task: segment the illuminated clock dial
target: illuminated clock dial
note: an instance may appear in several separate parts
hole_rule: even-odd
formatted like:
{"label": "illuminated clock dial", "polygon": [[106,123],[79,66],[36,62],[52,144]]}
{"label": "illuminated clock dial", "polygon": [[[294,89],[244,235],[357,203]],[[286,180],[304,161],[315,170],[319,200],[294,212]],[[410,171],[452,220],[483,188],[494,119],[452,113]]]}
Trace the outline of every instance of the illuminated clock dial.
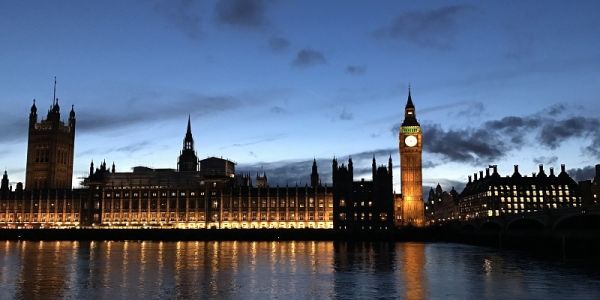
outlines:
{"label": "illuminated clock dial", "polygon": [[405,142],[406,146],[411,147],[413,147],[417,145],[417,138],[414,136],[410,135],[405,138]]}

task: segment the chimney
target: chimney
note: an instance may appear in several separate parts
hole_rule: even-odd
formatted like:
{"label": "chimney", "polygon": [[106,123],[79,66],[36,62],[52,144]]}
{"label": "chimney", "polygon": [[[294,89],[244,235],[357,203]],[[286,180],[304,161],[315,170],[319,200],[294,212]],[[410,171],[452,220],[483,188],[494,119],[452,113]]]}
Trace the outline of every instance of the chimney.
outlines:
{"label": "chimney", "polygon": [[474,176],[474,181],[477,181],[478,177],[477,178],[477,174],[475,171]]}
{"label": "chimney", "polygon": [[554,168],[552,167],[550,167],[550,176],[555,176],[554,172]]}
{"label": "chimney", "polygon": [[483,176],[483,171],[479,171],[480,179],[481,179],[485,178]]}
{"label": "chimney", "polygon": [[561,164],[561,173],[567,172],[566,171],[566,169],[565,164]]}
{"label": "chimney", "polygon": [[532,172],[532,177],[536,177],[536,173],[534,172]]}
{"label": "chimney", "polygon": [[486,176],[486,178],[490,176],[489,169],[490,168],[486,168],[485,170],[486,174],[485,178]]}
{"label": "chimney", "polygon": [[519,173],[518,169],[518,165],[514,165],[514,173]]}
{"label": "chimney", "polygon": [[493,169],[493,173],[496,174],[497,174],[497,165],[493,165],[492,167]]}
{"label": "chimney", "polygon": [[596,174],[596,178],[600,178],[600,164],[598,164],[595,166]]}
{"label": "chimney", "polygon": [[468,183],[471,183],[472,181],[472,177],[470,176],[468,176]]}
{"label": "chimney", "polygon": [[544,164],[540,164],[539,167],[539,173],[543,173],[544,172],[543,165]]}

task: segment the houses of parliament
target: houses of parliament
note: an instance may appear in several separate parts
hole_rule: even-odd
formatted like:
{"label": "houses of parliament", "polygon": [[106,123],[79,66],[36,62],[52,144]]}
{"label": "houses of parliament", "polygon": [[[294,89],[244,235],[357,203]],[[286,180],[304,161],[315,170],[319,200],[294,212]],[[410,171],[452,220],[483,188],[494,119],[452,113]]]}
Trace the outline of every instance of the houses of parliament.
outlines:
{"label": "houses of parliament", "polygon": [[88,176],[83,179],[81,188],[72,188],[73,167],[76,125],[76,114],[72,106],[66,121],[61,120],[61,110],[55,89],[52,104],[45,117],[40,120],[35,100],[30,108],[25,186],[21,183],[9,187],[8,174],[5,170],[0,189],[0,228],[213,228],[217,229],[238,228],[314,228],[344,230],[387,230],[403,226],[423,226],[425,220],[421,175],[422,137],[414,105],[409,92],[399,138],[402,194],[395,194],[393,188],[393,159],[389,157],[386,165],[378,165],[374,156],[372,163],[372,180],[355,180],[352,158],[345,162],[332,159],[332,185],[322,184],[316,160],[312,164],[309,186],[270,186],[265,172],[252,179],[249,175],[237,174],[233,161],[215,157],[199,160],[194,143],[191,119],[187,119],[187,125],[176,167],[172,169],[157,169],[136,166],[131,172],[117,172],[115,165],[107,165],[105,161],[95,164],[91,161]]}

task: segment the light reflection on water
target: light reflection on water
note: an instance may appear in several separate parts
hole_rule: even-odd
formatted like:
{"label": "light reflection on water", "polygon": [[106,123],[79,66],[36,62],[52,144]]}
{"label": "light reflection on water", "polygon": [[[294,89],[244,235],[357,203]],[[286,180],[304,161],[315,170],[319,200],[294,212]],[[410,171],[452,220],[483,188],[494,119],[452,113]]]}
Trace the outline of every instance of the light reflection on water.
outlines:
{"label": "light reflection on water", "polygon": [[170,299],[174,298],[189,299],[224,298],[263,299],[269,298],[290,299],[306,298],[319,299],[395,298],[410,299],[437,298],[482,298],[495,299],[544,298],[597,298],[600,293],[600,273],[590,268],[576,267],[557,262],[540,261],[511,252],[501,252],[489,249],[455,244],[389,243],[282,242],[69,242],[55,242],[5,241],[0,248],[0,299]]}

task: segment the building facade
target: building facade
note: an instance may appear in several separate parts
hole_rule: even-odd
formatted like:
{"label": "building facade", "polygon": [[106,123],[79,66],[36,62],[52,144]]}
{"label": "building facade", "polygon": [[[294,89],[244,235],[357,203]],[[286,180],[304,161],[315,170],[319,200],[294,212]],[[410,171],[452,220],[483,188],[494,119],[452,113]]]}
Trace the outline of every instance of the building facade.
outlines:
{"label": "building facade", "polygon": [[473,177],[469,176],[469,181],[459,197],[460,219],[468,219],[516,214],[572,207],[582,207],[582,201],[578,184],[566,173],[565,165],[561,165],[561,172],[556,176],[552,167],[546,175],[543,165],[539,165],[539,172],[529,176],[520,174],[517,165],[515,165],[513,175],[502,177],[497,171],[497,166],[491,166],[483,172],[475,173]]}

